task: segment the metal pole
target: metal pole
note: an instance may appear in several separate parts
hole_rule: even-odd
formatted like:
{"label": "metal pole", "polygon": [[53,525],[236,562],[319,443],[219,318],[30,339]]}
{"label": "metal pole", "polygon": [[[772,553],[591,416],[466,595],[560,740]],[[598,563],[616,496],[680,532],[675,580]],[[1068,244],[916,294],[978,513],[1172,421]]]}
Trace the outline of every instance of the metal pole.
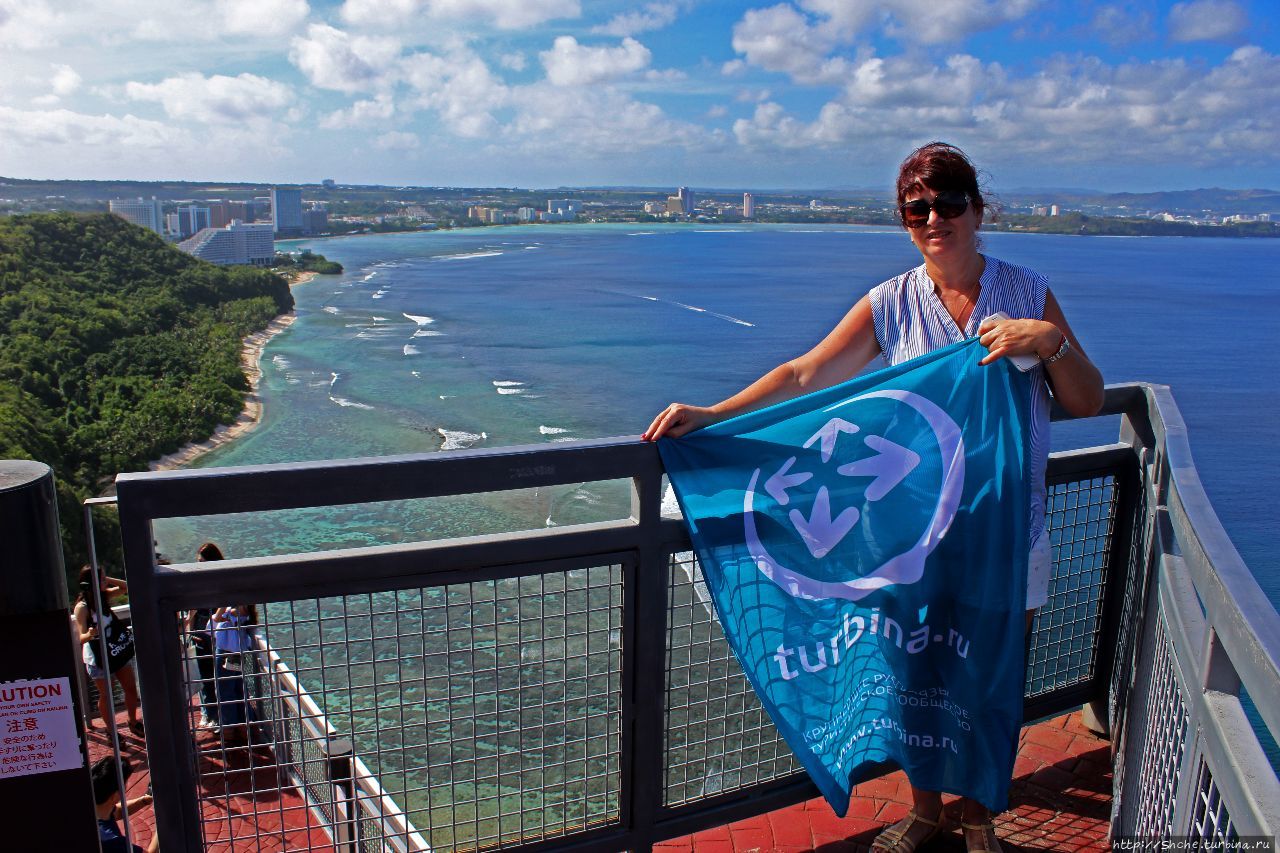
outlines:
{"label": "metal pole", "polygon": [[106,638],[106,627],[109,620],[105,618],[104,605],[101,591],[103,574],[97,561],[92,512],[93,506],[100,503],[116,503],[114,498],[86,500],[83,507],[83,519],[85,538],[92,578],[93,600],[85,603],[93,608],[94,618],[93,624],[98,629],[96,658],[99,662],[99,666],[105,674],[104,683],[110,718],[103,721],[111,740],[114,753],[117,758],[116,767],[117,780],[121,796],[121,812],[127,845],[134,845],[127,801],[123,764],[118,760],[121,754],[111,673],[109,663],[109,651]]}
{"label": "metal pole", "polygon": [[[8,822],[4,846],[14,850],[98,850],[98,836],[78,691],[72,687],[81,664],[78,643],[73,643],[68,628],[70,613],[58,520],[56,491],[52,469],[40,462],[0,460],[0,535],[6,546],[0,550],[0,616],[11,636],[23,639],[11,654],[0,656],[0,734],[8,750],[0,767],[0,796],[15,819]],[[58,804],[55,815],[50,812],[50,804]]]}

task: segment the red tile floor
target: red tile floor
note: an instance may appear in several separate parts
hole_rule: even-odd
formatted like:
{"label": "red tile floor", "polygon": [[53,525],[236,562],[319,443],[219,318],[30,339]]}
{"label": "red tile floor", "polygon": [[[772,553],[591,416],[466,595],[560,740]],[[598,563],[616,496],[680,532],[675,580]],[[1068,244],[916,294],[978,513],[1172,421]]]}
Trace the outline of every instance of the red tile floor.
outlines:
{"label": "red tile floor", "polygon": [[[1105,851],[1111,800],[1111,768],[1109,744],[1084,728],[1078,711],[1023,729],[1010,797],[1011,808],[995,821],[1006,851]],[[204,783],[203,817],[208,851],[332,850],[332,842],[292,787],[280,784],[268,750],[226,749],[216,735],[202,731],[197,740]],[[910,790],[904,775],[897,773],[856,786],[846,818],[837,818],[821,798],[661,844],[654,848],[663,853],[729,853],[733,851],[774,851],[778,853],[866,851],[881,829],[902,817],[909,808]],[[144,742],[125,728],[123,711],[118,718],[123,753],[136,768],[128,783],[128,798],[140,796],[149,785]],[[949,802],[950,829],[925,850],[964,851],[953,797]],[[155,828],[151,808],[143,808],[133,818],[134,841],[145,846]],[[110,753],[110,740],[100,720],[87,736],[92,761]]]}
{"label": "red tile floor", "polygon": [[[206,851],[279,851],[334,850],[333,843],[289,780],[281,784],[280,771],[267,748],[227,747],[217,734],[200,730],[197,739],[205,847]],[[144,741],[126,728],[124,712],[116,715],[122,753],[135,769],[127,782],[127,800],[145,794],[150,782]],[[111,753],[111,739],[102,720],[95,719],[87,737],[91,762]],[[154,832],[154,816],[151,807],[145,807],[130,816],[135,843],[145,847]]]}
{"label": "red tile floor", "polygon": [[[1023,729],[1010,796],[1011,808],[995,820],[1005,851],[1109,851],[1106,839],[1111,805],[1111,764],[1109,743],[1083,727],[1079,711]],[[905,815],[910,806],[910,789],[904,775],[899,772],[855,787],[848,815],[838,819],[822,798],[660,844],[654,849],[663,853],[727,853],[731,851],[775,851],[779,853],[865,851],[882,829]],[[923,849],[927,851],[964,851],[955,798],[948,799],[949,830]]]}

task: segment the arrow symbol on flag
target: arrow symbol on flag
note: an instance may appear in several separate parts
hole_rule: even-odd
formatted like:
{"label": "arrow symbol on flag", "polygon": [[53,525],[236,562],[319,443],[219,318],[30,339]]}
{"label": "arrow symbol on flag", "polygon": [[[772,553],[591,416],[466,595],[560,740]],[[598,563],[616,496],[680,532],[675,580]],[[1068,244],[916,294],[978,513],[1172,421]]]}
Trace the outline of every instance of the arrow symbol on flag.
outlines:
{"label": "arrow symbol on flag", "polygon": [[812,478],[813,474],[809,472],[794,474],[787,473],[798,458],[793,456],[786,461],[783,466],[766,481],[765,488],[771,497],[782,507],[789,503],[788,489],[799,485]]}
{"label": "arrow symbol on flag", "polygon": [[920,455],[880,436],[870,435],[863,439],[866,445],[876,451],[876,455],[837,467],[838,474],[851,477],[874,477],[864,493],[867,501],[877,501],[886,495],[917,467],[920,461]]}
{"label": "arrow symbol on flag", "polygon": [[816,442],[821,441],[821,458],[823,463],[829,462],[834,450],[840,433],[855,433],[859,431],[858,426],[840,418],[832,418],[823,427],[806,441],[803,447],[808,449]]}
{"label": "arrow symbol on flag", "polygon": [[810,517],[806,520],[800,511],[793,509],[789,514],[789,518],[814,558],[821,558],[840,542],[858,520],[860,514],[857,508],[851,507],[843,511],[833,520],[831,514],[830,496],[827,487],[821,487],[817,493]]}

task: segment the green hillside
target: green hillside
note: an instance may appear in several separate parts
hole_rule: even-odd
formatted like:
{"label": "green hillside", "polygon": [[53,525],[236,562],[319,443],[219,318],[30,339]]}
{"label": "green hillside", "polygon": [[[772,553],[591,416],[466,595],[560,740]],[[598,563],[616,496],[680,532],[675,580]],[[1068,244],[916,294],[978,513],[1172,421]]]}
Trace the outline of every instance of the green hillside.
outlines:
{"label": "green hillside", "polygon": [[[151,232],[108,214],[83,215],[60,213],[0,218],[0,458],[30,458],[48,463],[57,473],[65,555],[70,569],[85,561],[79,502],[101,491],[118,472],[144,470],[148,462],[193,441],[206,439],[219,424],[232,422],[240,413],[248,384],[240,366],[241,340],[293,306],[286,281],[270,272],[244,267],[221,268],[182,253]],[[113,534],[99,541],[111,551],[117,537]]]}

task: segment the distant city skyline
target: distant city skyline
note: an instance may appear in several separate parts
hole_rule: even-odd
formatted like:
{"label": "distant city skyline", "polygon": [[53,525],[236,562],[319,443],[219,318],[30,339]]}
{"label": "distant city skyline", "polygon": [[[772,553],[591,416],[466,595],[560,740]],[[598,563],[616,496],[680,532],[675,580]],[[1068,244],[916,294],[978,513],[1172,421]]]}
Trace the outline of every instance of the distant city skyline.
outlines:
{"label": "distant city skyline", "polygon": [[888,186],[897,162],[914,146],[939,137],[964,147],[997,187],[1082,187],[1113,191],[1280,187],[1280,20],[1268,0],[1148,0],[1055,4],[1034,0],[789,0],[769,3],[720,0],[194,0],[0,0],[0,175],[17,178],[226,181],[444,186],[670,186],[813,189]]}

